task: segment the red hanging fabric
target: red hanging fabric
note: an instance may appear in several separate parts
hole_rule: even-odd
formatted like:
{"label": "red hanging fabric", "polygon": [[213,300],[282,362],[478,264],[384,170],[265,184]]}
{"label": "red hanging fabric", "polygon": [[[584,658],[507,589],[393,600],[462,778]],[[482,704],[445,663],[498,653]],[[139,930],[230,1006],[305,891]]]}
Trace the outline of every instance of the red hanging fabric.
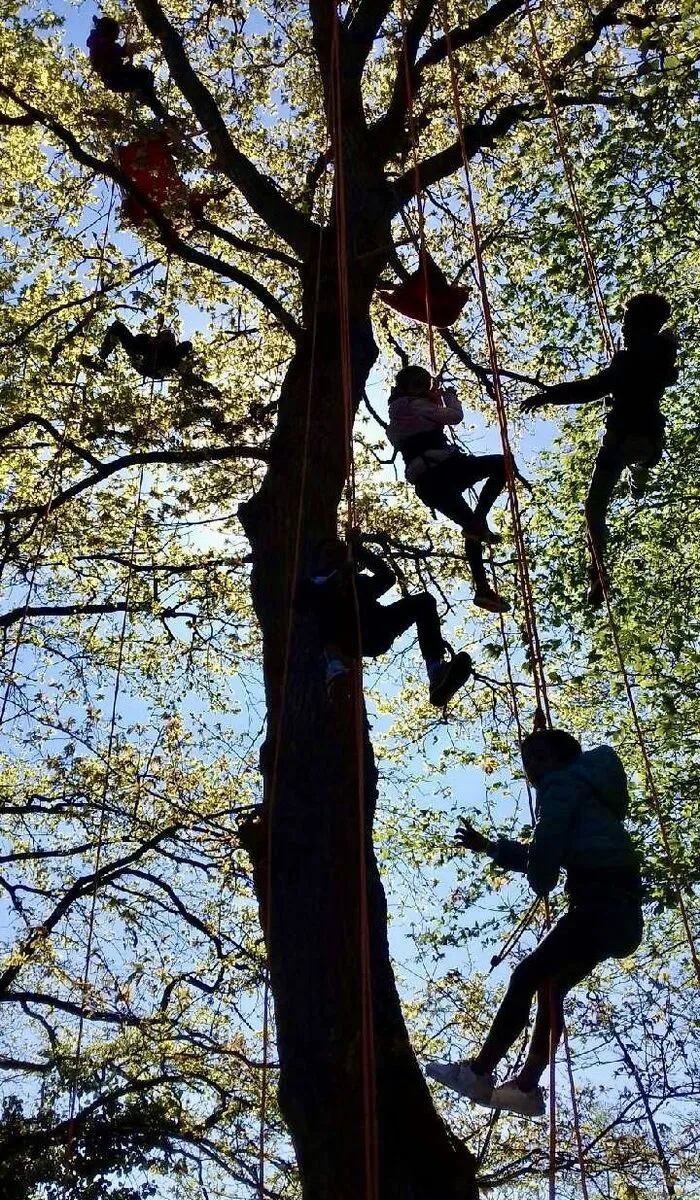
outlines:
{"label": "red hanging fabric", "polygon": [[408,318],[441,328],[452,325],[458,318],[466,302],[469,293],[467,288],[450,285],[440,268],[426,252],[425,261],[406,281],[391,290],[378,290],[377,294],[384,303]]}
{"label": "red hanging fabric", "polygon": [[[188,192],[178,173],[176,165],[166,139],[161,136],[138,141],[118,148],[117,155],[119,166],[134,184],[161,208],[173,207],[187,208],[189,201]],[[149,219],[149,214],[131,195],[123,194],[123,213],[134,225],[140,225]]]}

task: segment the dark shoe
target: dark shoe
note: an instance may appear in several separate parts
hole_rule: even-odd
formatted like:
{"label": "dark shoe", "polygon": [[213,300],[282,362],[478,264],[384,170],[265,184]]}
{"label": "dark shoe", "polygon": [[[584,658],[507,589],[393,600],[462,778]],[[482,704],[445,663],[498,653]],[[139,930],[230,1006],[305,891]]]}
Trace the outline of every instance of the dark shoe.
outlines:
{"label": "dark shoe", "polygon": [[606,593],[609,589],[610,581],[606,571],[602,567],[602,578],[595,564],[591,564],[588,569],[589,586],[586,598],[588,605],[595,609],[601,608],[605,601],[605,597]]}
{"label": "dark shoe", "polygon": [[490,529],[485,519],[474,516],[469,525],[463,529],[465,541],[478,542],[479,544],[494,545],[499,544],[502,540],[501,536]]}
{"label": "dark shoe", "polygon": [[105,373],[107,365],[103,359],[86,354],[82,354],[78,356],[80,364],[87,370],[95,371],[99,373]]}
{"label": "dark shoe", "polygon": [[477,606],[493,613],[505,613],[511,610],[508,603],[504,600],[487,584],[481,584],[476,587],[473,599],[473,603]]}
{"label": "dark shoe", "polygon": [[430,680],[430,702],[437,707],[445,706],[472,674],[472,659],[466,652],[460,652],[447,662],[443,663]]}

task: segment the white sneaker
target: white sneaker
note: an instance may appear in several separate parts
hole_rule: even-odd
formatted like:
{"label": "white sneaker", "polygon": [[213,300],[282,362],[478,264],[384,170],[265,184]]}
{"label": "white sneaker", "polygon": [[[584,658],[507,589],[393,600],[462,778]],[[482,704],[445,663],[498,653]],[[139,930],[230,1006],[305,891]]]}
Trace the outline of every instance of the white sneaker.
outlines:
{"label": "white sneaker", "polygon": [[450,1063],[443,1063],[435,1061],[428,1064],[426,1070],[428,1076],[445,1086],[468,1098],[478,1104],[490,1107],[494,1083],[494,1078],[492,1074],[477,1075],[469,1064],[464,1062]]}
{"label": "white sneaker", "polygon": [[534,1117],[544,1116],[546,1110],[543,1089],[538,1086],[528,1091],[521,1090],[515,1079],[511,1079],[493,1089],[490,1099],[490,1108],[506,1110],[523,1116]]}

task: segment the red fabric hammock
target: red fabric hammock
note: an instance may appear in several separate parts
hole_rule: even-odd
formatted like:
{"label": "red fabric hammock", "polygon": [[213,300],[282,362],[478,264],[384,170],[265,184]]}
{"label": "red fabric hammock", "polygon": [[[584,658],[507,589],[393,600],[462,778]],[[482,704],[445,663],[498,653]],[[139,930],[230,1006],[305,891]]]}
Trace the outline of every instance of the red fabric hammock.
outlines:
{"label": "red fabric hammock", "polygon": [[[161,209],[189,209],[191,199],[187,189],[180,177],[167,141],[161,136],[138,141],[118,148],[117,155],[119,165],[132,182]],[[134,197],[124,193],[122,212],[134,225],[142,225],[150,216]]]}
{"label": "red fabric hammock", "polygon": [[467,288],[450,285],[439,267],[427,253],[424,262],[405,282],[389,290],[378,290],[377,294],[384,303],[412,320],[429,323],[439,328],[450,326],[457,320],[466,302],[469,293]]}

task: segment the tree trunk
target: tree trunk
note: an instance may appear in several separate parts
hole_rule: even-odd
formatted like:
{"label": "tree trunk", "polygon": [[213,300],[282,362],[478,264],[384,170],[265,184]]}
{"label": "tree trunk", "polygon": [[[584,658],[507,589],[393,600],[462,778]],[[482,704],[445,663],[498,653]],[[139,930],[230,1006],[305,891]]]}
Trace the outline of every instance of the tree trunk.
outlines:
{"label": "tree trunk", "polygon": [[[258,838],[247,837],[269,958],[280,1067],[279,1099],[297,1154],[305,1200],[465,1200],[476,1195],[473,1157],[450,1133],[436,1113],[408,1039],[389,958],[385,898],[371,844],[377,778],[361,693],[328,700],[323,677],[321,649],[313,619],[290,612],[298,573],[308,565],[310,549],[319,538],[334,535],[346,470],[337,280],[331,250],[322,248],[320,308],[315,337],[306,332],[290,365],[281,395],[278,426],[272,442],[270,467],[259,493],[240,510],[253,549],[253,600],[262,631],[269,727],[260,761],[265,781],[264,817]],[[354,412],[377,353],[369,319],[369,304],[378,268],[353,281],[350,331]],[[362,986],[370,976],[372,1039],[363,1028]],[[316,267],[307,269],[307,331],[312,330]],[[371,1104],[362,1090],[367,1072],[371,1072]],[[366,908],[362,903],[362,863],[366,877]],[[367,916],[364,967],[362,912]]]}

